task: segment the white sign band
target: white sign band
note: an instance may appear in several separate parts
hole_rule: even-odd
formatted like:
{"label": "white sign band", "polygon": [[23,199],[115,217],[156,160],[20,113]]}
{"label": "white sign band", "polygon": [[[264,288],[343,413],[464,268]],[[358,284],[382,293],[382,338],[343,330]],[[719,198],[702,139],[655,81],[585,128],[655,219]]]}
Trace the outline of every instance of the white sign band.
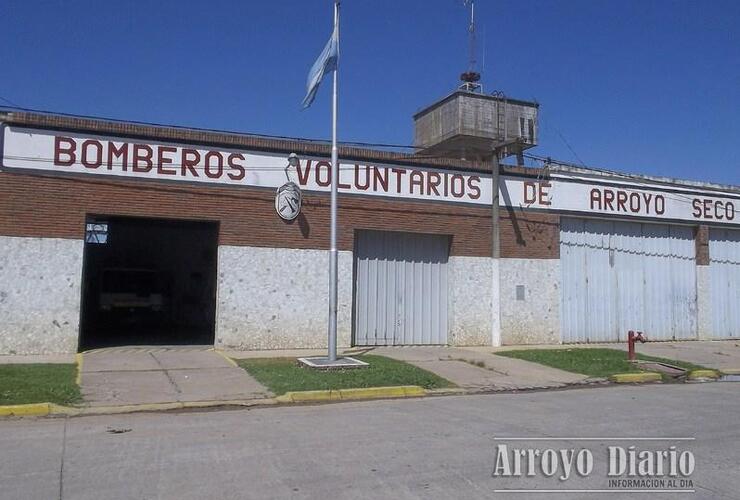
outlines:
{"label": "white sign band", "polygon": [[[25,128],[5,125],[3,133],[2,168],[52,172],[64,174],[79,174],[200,183],[215,185],[277,188],[285,183],[286,155],[233,149],[215,149],[178,144]],[[500,206],[548,211],[672,220],[699,223],[740,224],[740,192],[723,192],[662,185],[617,179],[592,180],[565,173],[554,173],[547,179],[506,175],[501,177]],[[345,193],[413,200],[484,205],[491,205],[492,183],[490,174],[412,166],[344,162],[340,164],[339,191]],[[323,158],[302,158],[298,167],[289,169],[290,179],[306,191],[329,192],[331,184],[330,162]]]}

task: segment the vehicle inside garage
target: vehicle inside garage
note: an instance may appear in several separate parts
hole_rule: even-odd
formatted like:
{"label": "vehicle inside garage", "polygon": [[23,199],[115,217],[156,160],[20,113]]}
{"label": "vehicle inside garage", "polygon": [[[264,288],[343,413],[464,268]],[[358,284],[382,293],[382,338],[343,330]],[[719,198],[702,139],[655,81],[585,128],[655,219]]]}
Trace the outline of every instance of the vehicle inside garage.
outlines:
{"label": "vehicle inside garage", "polygon": [[198,345],[213,344],[215,327],[216,280],[218,225],[212,222],[187,221],[118,217],[96,217],[88,219],[86,226],[82,296],[80,350],[123,345]]}

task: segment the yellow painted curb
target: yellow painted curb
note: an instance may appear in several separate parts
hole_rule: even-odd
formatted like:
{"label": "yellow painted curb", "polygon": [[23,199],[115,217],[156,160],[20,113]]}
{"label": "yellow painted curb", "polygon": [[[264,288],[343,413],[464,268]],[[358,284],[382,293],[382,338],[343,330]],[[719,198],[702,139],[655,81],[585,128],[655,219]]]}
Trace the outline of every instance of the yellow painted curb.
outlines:
{"label": "yellow painted curb", "polygon": [[262,399],[240,400],[216,401],[191,401],[182,403],[182,408],[187,409],[209,408],[223,406],[233,406],[248,407],[277,404],[276,400],[272,398],[260,398]]}
{"label": "yellow painted curb", "polygon": [[277,402],[288,403],[313,402],[320,402],[346,400],[376,399],[389,398],[418,397],[426,395],[426,391],[422,387],[416,386],[394,386],[388,387],[359,388],[334,390],[299,391],[289,392],[276,398]]}
{"label": "yellow painted curb", "polygon": [[235,367],[239,366],[234,360],[221,351],[214,348],[211,350],[222,357],[231,365]]}
{"label": "yellow painted curb", "polygon": [[110,415],[143,412],[154,412],[187,409],[200,409],[231,406],[248,407],[274,405],[279,402],[272,398],[258,398],[260,399],[236,400],[223,400],[178,402],[104,406],[71,407],[49,403],[39,403],[33,404],[0,406],[0,417],[5,416],[73,416]]}
{"label": "yellow painted curb", "polygon": [[77,407],[70,407],[56,404],[52,403],[49,403],[50,412],[49,415],[56,415],[75,416],[80,414],[81,408]]}
{"label": "yellow painted curb", "polygon": [[660,381],[662,378],[659,373],[651,372],[642,372],[640,373],[627,373],[615,374],[609,377],[609,380],[616,383],[639,383]]}
{"label": "yellow painted curb", "polygon": [[50,414],[50,403],[34,403],[32,404],[10,405],[0,406],[0,416],[45,416]]}
{"label": "yellow painted curb", "polygon": [[150,412],[182,409],[184,405],[180,402],[176,402],[172,403],[156,403],[138,404],[114,406],[80,408],[79,415],[93,414],[100,415],[104,415],[139,412]]}
{"label": "yellow painted curb", "polygon": [[304,402],[319,402],[335,400],[340,400],[339,391],[325,390],[317,390],[315,391],[299,391],[287,392],[284,394],[275,398],[279,402],[283,403]]}
{"label": "yellow painted curb", "polygon": [[720,376],[718,372],[714,370],[704,369],[696,369],[698,370],[693,370],[688,373],[687,378],[688,380],[709,379],[716,379]]}
{"label": "yellow painted curb", "polygon": [[734,368],[732,369],[725,369],[721,370],[721,373],[727,375],[740,375],[740,368]]}
{"label": "yellow painted curb", "polygon": [[427,393],[421,386],[397,386],[395,387],[382,387],[374,388],[352,389],[344,389],[339,391],[342,399],[384,398],[397,397],[416,397],[423,396]]}
{"label": "yellow painted curb", "polygon": [[81,384],[82,373],[83,359],[83,354],[81,353],[77,353],[76,356],[77,368],[77,372],[75,382],[79,387]]}

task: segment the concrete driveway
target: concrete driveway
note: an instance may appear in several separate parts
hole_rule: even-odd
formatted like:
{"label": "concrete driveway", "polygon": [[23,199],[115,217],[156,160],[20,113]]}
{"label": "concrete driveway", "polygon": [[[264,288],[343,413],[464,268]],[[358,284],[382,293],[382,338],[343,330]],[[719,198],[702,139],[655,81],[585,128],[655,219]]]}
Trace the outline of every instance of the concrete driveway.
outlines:
{"label": "concrete driveway", "polygon": [[269,397],[273,394],[230,360],[208,347],[189,347],[128,347],[104,349],[83,353],[81,376],[81,390],[86,403],[92,406],[124,405],[137,404],[177,402],[242,400]]}

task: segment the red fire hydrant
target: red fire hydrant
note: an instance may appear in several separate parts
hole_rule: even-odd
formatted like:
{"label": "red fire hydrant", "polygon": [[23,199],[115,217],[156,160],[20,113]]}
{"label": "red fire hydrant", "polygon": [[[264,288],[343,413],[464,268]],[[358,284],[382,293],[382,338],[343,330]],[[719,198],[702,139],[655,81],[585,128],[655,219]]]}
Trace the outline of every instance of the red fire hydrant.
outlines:
{"label": "red fire hydrant", "polygon": [[628,333],[628,361],[636,361],[635,344],[636,341],[641,341],[639,342],[644,343],[647,341],[647,337],[641,332],[637,332],[630,330]]}

